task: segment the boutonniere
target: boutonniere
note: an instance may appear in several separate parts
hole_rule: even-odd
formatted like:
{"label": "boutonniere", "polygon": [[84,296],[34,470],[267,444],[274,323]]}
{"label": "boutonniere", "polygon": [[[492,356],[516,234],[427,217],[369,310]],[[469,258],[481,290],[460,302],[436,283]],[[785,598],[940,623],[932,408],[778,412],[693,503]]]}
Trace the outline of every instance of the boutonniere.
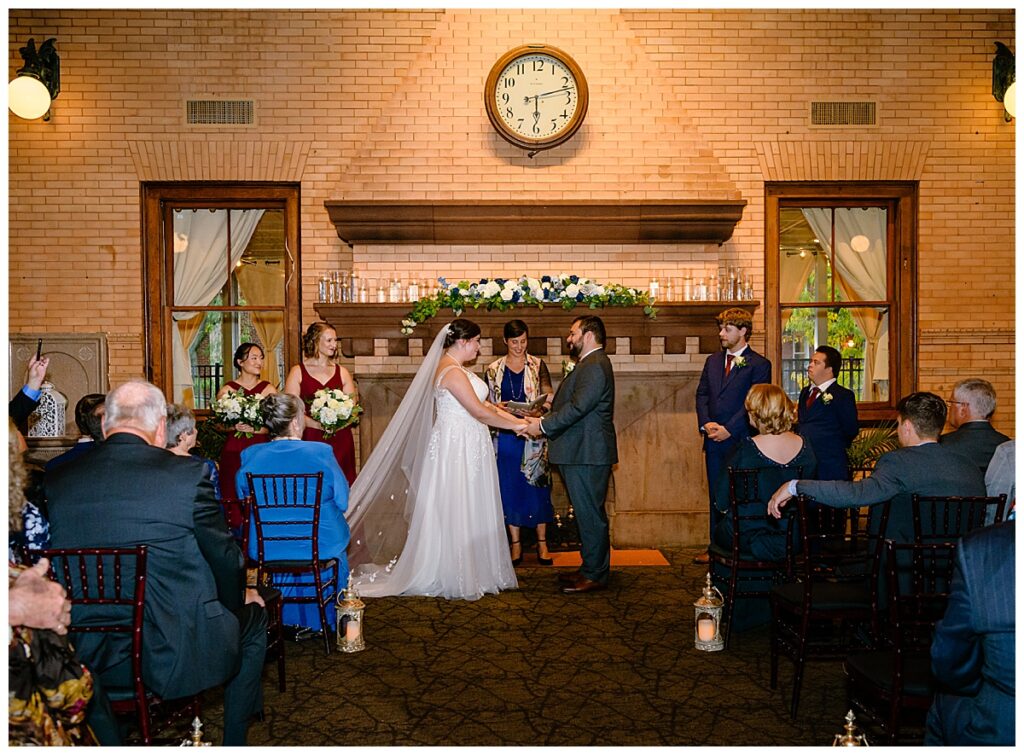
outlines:
{"label": "boutonniere", "polygon": [[821,394],[821,399],[822,403],[826,405],[830,404],[833,398],[832,394],[826,392]]}
{"label": "boutonniere", "polygon": [[735,369],[743,368],[747,365],[747,361],[745,357],[741,355],[738,355],[733,358],[732,368]]}
{"label": "boutonniere", "polygon": [[576,367],[576,363],[572,361],[568,361],[563,359],[562,362],[562,376],[563,378],[569,375]]}

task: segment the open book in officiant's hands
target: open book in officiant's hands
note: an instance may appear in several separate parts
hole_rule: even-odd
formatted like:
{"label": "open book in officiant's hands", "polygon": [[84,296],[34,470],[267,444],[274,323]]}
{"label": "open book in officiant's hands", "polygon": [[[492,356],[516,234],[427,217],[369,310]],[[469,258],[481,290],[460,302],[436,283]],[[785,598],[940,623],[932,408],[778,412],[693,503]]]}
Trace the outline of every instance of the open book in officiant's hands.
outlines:
{"label": "open book in officiant's hands", "polygon": [[547,396],[545,394],[530,402],[520,401],[508,401],[505,405],[506,410],[515,415],[520,416],[539,416],[543,413],[543,409]]}

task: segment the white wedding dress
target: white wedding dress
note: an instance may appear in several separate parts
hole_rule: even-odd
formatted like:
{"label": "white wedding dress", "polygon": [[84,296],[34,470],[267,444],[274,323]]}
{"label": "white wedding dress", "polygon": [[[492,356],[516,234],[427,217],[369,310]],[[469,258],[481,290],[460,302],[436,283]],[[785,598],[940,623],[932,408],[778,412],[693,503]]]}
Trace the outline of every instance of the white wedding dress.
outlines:
{"label": "white wedding dress", "polygon": [[[428,442],[406,541],[400,555],[388,565],[368,564],[354,570],[353,585],[360,596],[373,597],[413,595],[475,600],[486,594],[518,587],[506,540],[493,443],[487,426],[473,418],[452,394],[437,384],[449,369],[464,369],[453,365],[441,373],[434,385],[436,416]],[[464,370],[481,402],[487,398],[488,390],[485,382],[468,370]]]}

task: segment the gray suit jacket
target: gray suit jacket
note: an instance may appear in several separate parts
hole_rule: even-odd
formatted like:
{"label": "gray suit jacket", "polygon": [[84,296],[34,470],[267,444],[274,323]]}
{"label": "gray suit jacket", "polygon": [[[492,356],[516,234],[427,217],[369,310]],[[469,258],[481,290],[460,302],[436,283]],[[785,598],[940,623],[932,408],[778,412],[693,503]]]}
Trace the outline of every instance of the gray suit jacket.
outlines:
{"label": "gray suit jacket", "polygon": [[543,431],[549,440],[549,461],[554,464],[612,465],[618,461],[616,437],[613,421],[615,387],[612,366],[603,348],[589,353],[562,382],[554,398],[551,411],[542,420]]}
{"label": "gray suit jacket", "polygon": [[982,421],[964,423],[956,430],[941,436],[940,441],[943,446],[968,458],[977,465],[984,474],[997,447],[1010,439],[1005,435],[997,431],[989,422]]}
{"label": "gray suit jacket", "polygon": [[890,516],[885,536],[897,542],[910,543],[914,542],[911,496],[916,493],[922,495],[961,496],[985,496],[984,477],[971,461],[937,443],[927,443],[919,446],[901,448],[880,456],[870,477],[855,482],[800,480],[797,486],[798,492],[812,497],[821,503],[838,508],[850,508],[876,504],[891,499]]}

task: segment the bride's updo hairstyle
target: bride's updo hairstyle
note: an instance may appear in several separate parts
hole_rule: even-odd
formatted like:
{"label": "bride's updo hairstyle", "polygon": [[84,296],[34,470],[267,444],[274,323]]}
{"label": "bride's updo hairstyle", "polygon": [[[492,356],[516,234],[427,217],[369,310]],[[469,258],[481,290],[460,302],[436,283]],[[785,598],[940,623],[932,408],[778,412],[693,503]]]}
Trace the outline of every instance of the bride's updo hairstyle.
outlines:
{"label": "bride's updo hairstyle", "polygon": [[302,338],[303,355],[310,358],[316,357],[318,352],[318,346],[321,335],[327,330],[334,330],[334,328],[326,322],[319,321],[310,324]]}
{"label": "bride's updo hairstyle", "polygon": [[450,323],[448,332],[444,342],[444,349],[453,345],[459,340],[468,340],[480,335],[481,331],[480,327],[473,321],[463,318],[457,318]]}
{"label": "bride's updo hairstyle", "polygon": [[263,399],[262,404],[264,419],[264,425],[268,430],[271,438],[280,437],[287,434],[290,427],[296,417],[304,414],[304,405],[301,399],[296,396],[286,393],[274,393]]}

